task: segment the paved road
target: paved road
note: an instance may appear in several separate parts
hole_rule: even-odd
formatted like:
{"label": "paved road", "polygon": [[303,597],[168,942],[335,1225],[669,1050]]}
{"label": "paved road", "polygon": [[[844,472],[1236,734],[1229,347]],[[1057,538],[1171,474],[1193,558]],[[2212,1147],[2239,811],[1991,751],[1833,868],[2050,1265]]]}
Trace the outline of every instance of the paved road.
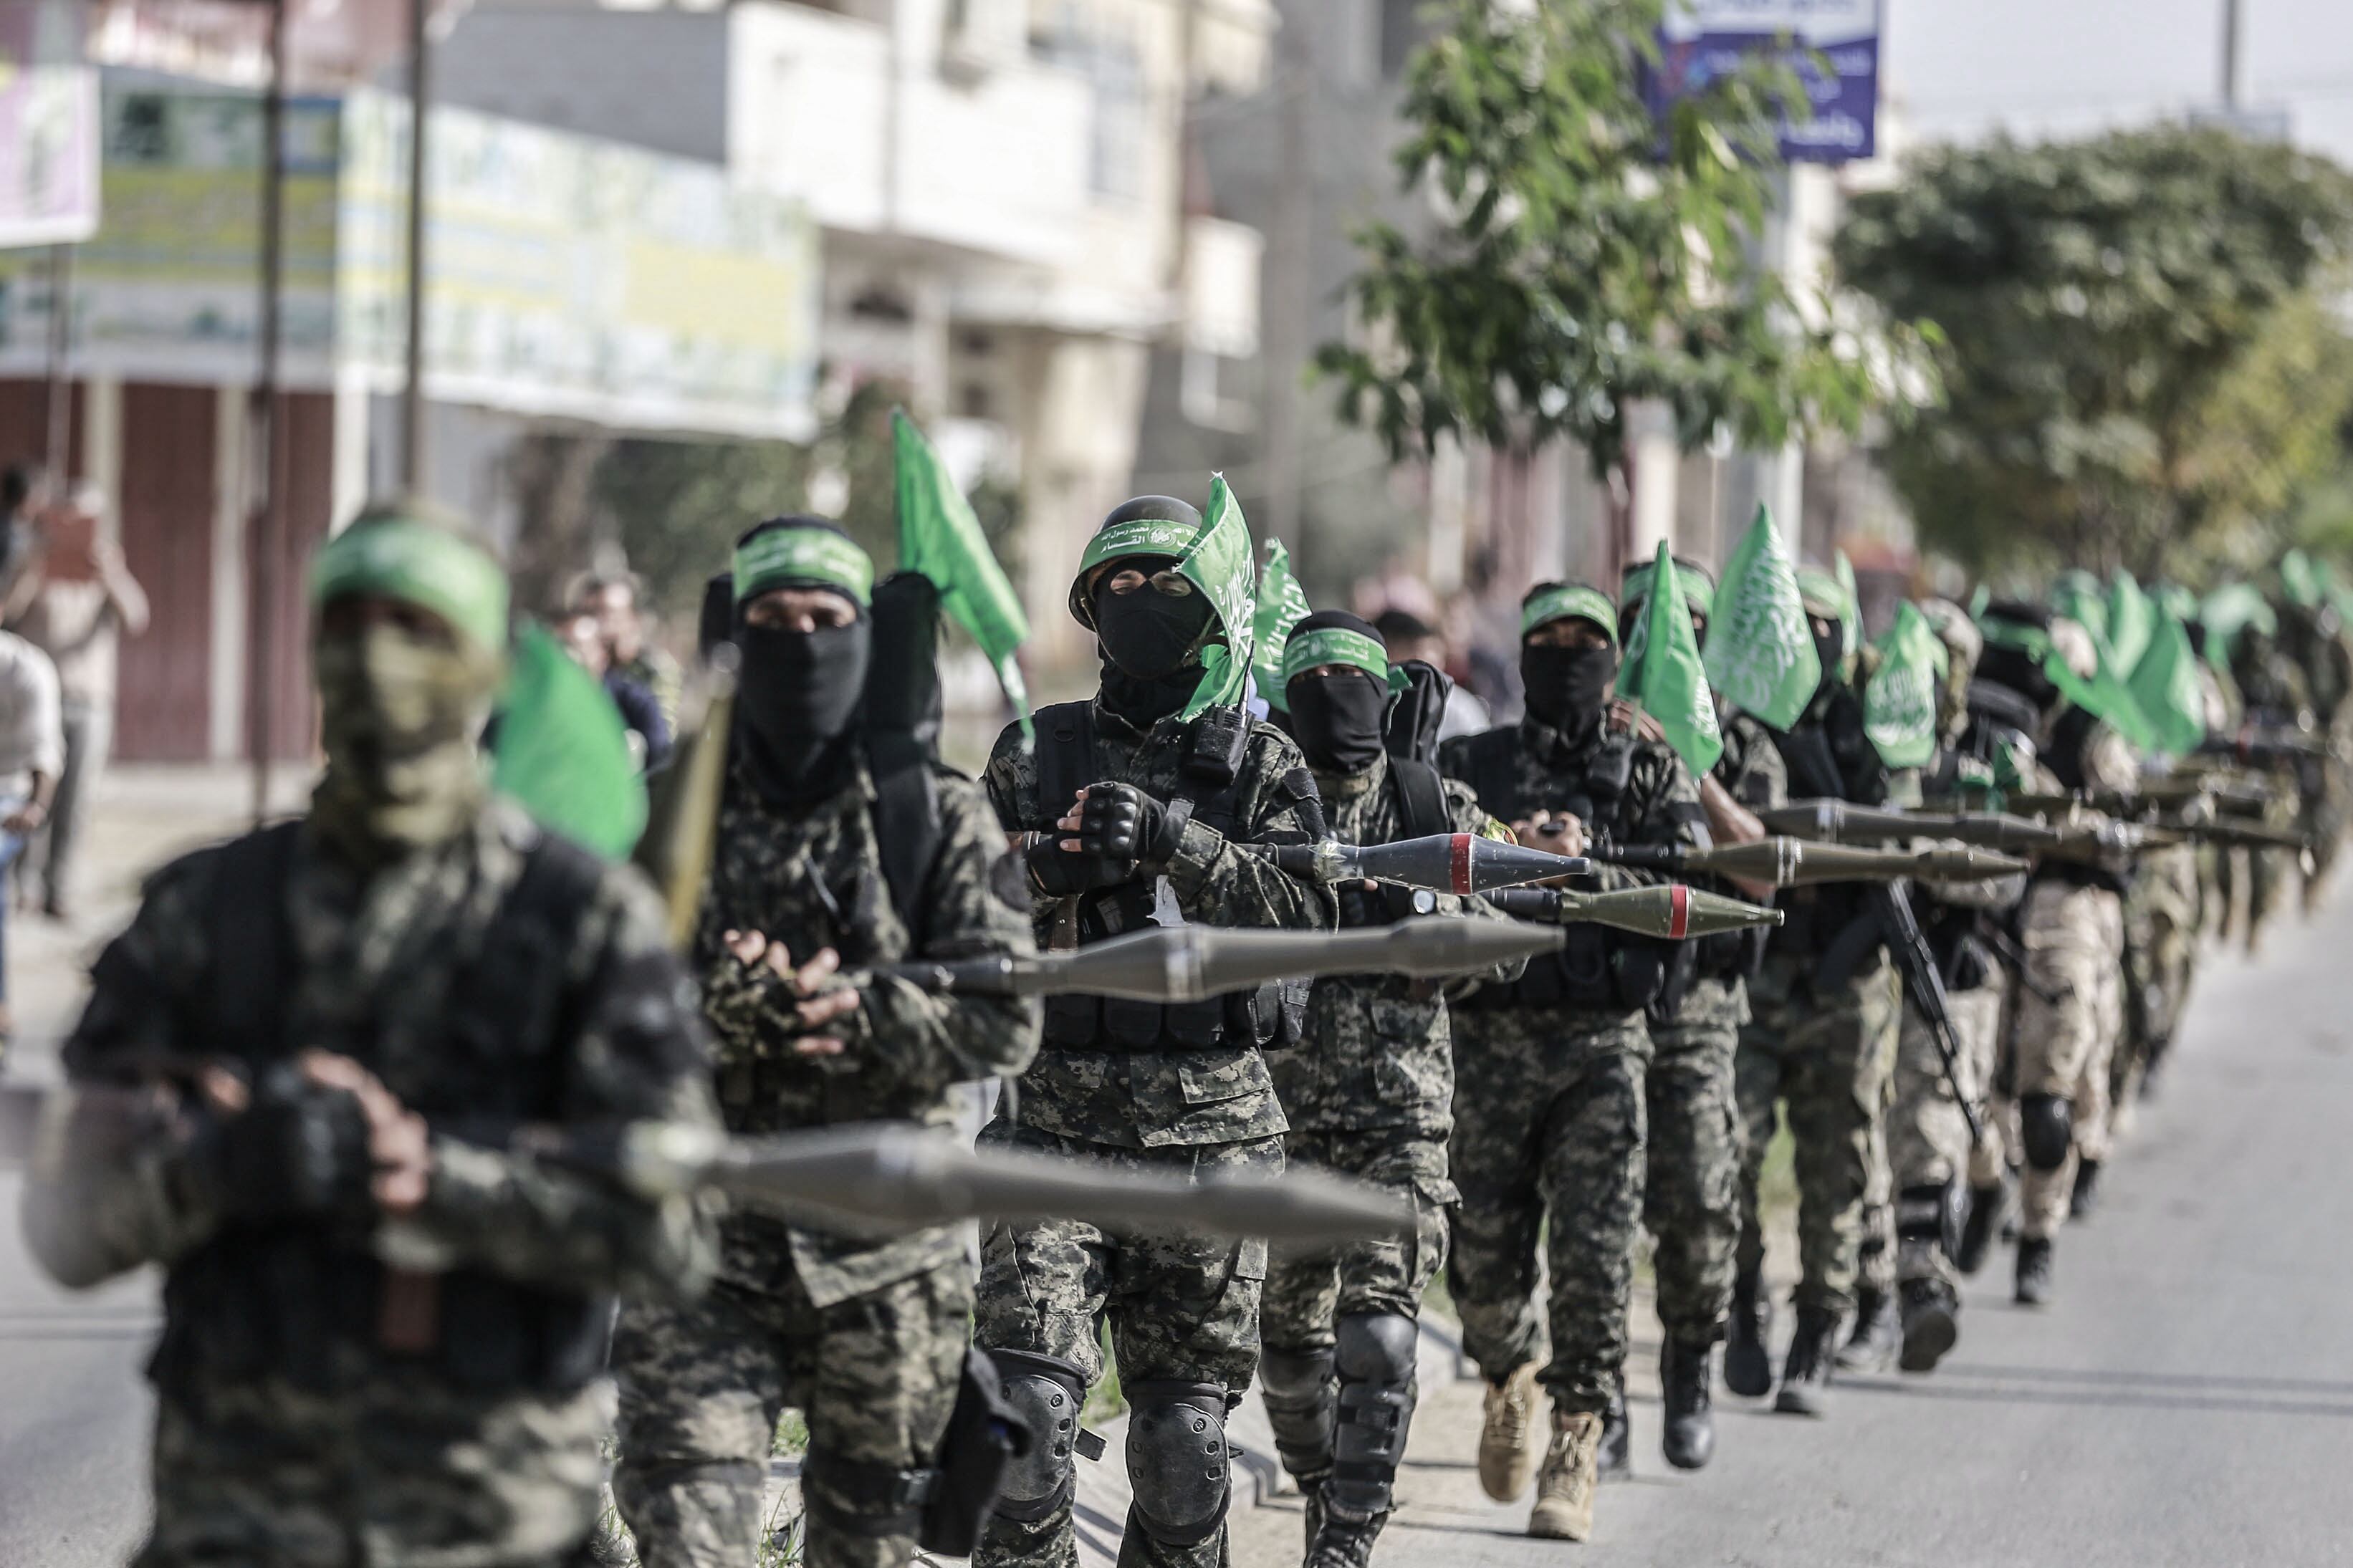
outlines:
{"label": "paved road", "polygon": [[[1694,1478],[1671,1471],[1658,1456],[1656,1403],[1635,1405],[1638,1480],[1602,1491],[1595,1542],[1581,1550],[1525,1538],[1525,1510],[1487,1503],[1471,1468],[1479,1407],[1475,1383],[1428,1391],[1401,1485],[1408,1505],[1375,1557],[1398,1567],[1547,1564],[1956,1568],[2225,1568],[2350,1562],[2348,1470],[2353,1459],[2353,898],[2345,888],[2315,925],[2278,931],[2261,963],[2211,959],[2172,1076],[2115,1163],[2106,1207],[2059,1238],[2057,1300],[2040,1312],[2011,1307],[2004,1256],[1969,1289],[1961,1344],[1934,1377],[1847,1380],[1827,1421],[1774,1415],[1727,1397],[1716,1464]],[[1237,1561],[1247,1568],[1289,1568],[1299,1561],[1294,1503],[1260,1510],[1240,1522]]]}

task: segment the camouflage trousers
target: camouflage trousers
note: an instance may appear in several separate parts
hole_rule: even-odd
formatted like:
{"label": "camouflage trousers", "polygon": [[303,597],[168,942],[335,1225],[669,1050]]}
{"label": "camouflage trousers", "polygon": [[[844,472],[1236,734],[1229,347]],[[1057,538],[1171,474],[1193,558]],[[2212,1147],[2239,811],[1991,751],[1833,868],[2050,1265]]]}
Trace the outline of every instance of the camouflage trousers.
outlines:
{"label": "camouflage trousers", "polygon": [[1414,1129],[1398,1127],[1350,1131],[1291,1131],[1283,1141],[1289,1167],[1313,1166],[1388,1189],[1411,1202],[1418,1220],[1414,1235],[1321,1246],[1295,1243],[1272,1249],[1261,1314],[1261,1342],[1287,1352],[1330,1349],[1339,1316],[1390,1313],[1418,1319],[1425,1289],[1446,1259],[1449,1213],[1457,1196],[1447,1175],[1447,1145]]}
{"label": "camouflage trousers", "polygon": [[2119,895],[2108,889],[2045,878],[2030,887],[2023,919],[2028,976],[2045,996],[2022,986],[2016,1013],[2017,1096],[2055,1095],[2070,1100],[2074,1141],[2062,1168],[2045,1173],[2027,1163],[2021,1186],[2021,1235],[2031,1238],[2049,1238],[2066,1217],[2078,1161],[2105,1159],[2109,1143],[2110,1065],[2123,1026],[2124,913]]}
{"label": "camouflage trousers", "polygon": [[153,1525],[133,1563],[138,1568],[551,1568],[574,1562],[596,1522],[612,1390],[601,1382],[566,1396],[491,1395],[455,1391],[427,1376],[380,1377],[326,1395],[268,1380],[173,1389],[158,1400],[153,1444]]}
{"label": "camouflage trousers", "polygon": [[1899,1030],[1900,986],[1892,965],[1875,952],[1870,964],[1833,992],[1814,992],[1806,972],[1811,961],[1775,954],[1750,984],[1753,1022],[1741,1031],[1736,1083],[1746,1137],[1741,1184],[1742,1223],[1737,1266],[1745,1275],[1760,1270],[1765,1248],[1757,1197],[1760,1171],[1774,1131],[1777,1105],[1786,1116],[1793,1143],[1801,1273],[1796,1304],[1843,1313],[1853,1307],[1873,1164]]}
{"label": "camouflage trousers", "polygon": [[[1449,1162],[1461,1194],[1447,1278],[1462,1325],[1465,1349],[1492,1383],[1543,1355],[1548,1330],[1551,1359],[1541,1376],[1558,1410],[1603,1411],[1620,1392],[1635,1249],[1641,1222],[1646,1123],[1644,1077],[1652,1047],[1641,1016],[1543,1007],[1461,1011],[1454,1016],[1457,1093]],[[1541,1313],[1535,1300],[1539,1237],[1544,1238],[1550,1300]]]}
{"label": "camouflage trousers", "polygon": [[1724,1336],[1730,1306],[1740,1225],[1739,1184],[1745,1137],[1735,1086],[1739,1028],[1750,1016],[1744,981],[1695,980],[1672,1022],[1648,1025],[1654,1049],[1646,1076],[1648,1136],[1643,1219],[1653,1239],[1657,1311],[1667,1335],[1688,1343],[1713,1343]]}
{"label": "camouflage trousers", "polygon": [[[1974,1142],[1936,1040],[1913,1006],[1904,1007],[1893,1078],[1892,1103],[1885,1122],[1891,1187],[1897,1195],[1958,1184],[1989,1188],[2000,1184],[2005,1171],[2003,1150],[1989,1100],[2001,1040],[2005,984],[1998,969],[1988,984],[1947,993],[1948,1008],[1960,1047],[1961,1092],[1978,1109],[1985,1137]],[[1894,1248],[1897,1279],[1937,1278],[1957,1288],[1958,1277],[1937,1235],[1897,1236],[1891,1227],[1889,1242]]]}
{"label": "camouflage trousers", "polygon": [[2124,1033],[2111,1070],[2113,1121],[2120,1132],[2147,1071],[2163,1056],[2177,1030],[2193,978],[2201,917],[2201,890],[2196,847],[2188,845],[2153,850],[2141,858],[2124,902],[2126,981]]}
{"label": "camouflage trousers", "polygon": [[[1261,1289],[1267,1274],[1266,1243],[1185,1236],[1113,1235],[1077,1220],[1059,1219],[991,1226],[984,1238],[976,1336],[979,1347],[1054,1356],[1073,1364],[1091,1385],[1104,1371],[1099,1325],[1108,1321],[1113,1353],[1124,1387],[1156,1381],[1214,1384],[1226,1389],[1229,1408],[1240,1400],[1257,1369]],[[982,1132],[983,1144],[1096,1160],[1113,1169],[1158,1174],[1271,1173],[1283,1166],[1283,1143],[1274,1137],[1213,1145],[1138,1149],[1104,1145],[1008,1125],[1001,1116]],[[1067,1503],[1034,1522],[992,1515],[973,1561],[977,1568],[1074,1568],[1078,1555],[1071,1509]],[[1155,1540],[1131,1511],[1120,1550],[1121,1568],[1213,1568],[1228,1560],[1225,1527],[1194,1546],[1179,1546]]]}
{"label": "camouflage trousers", "polygon": [[[764,1523],[762,1506],[777,1422],[784,1408],[799,1408],[808,1427],[810,1458],[803,1477],[807,1568],[896,1568],[913,1560],[914,1531],[886,1493],[895,1475],[932,1465],[952,1409],[969,1334],[970,1269],[961,1258],[823,1308],[811,1302],[779,1238],[729,1226],[722,1279],[701,1302],[682,1307],[629,1304],[621,1314],[612,1360],[620,1392],[619,1455],[613,1492],[646,1568],[746,1568],[755,1561]],[[773,1281],[768,1289],[747,1289],[744,1279]]]}

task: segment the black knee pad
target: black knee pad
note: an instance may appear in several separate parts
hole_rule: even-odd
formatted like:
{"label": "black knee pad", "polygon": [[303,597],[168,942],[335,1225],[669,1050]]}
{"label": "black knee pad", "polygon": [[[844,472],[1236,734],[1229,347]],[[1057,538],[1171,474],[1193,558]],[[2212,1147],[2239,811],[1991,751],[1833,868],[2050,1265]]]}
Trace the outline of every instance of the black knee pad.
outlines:
{"label": "black knee pad", "polygon": [[1895,1200],[1896,1233],[1899,1244],[1934,1244],[1942,1247],[1949,1258],[1957,1251],[1964,1210],[1957,1184],[1948,1183],[1937,1184],[1920,1184],[1901,1189]]}
{"label": "black knee pad", "polygon": [[1268,1347],[1261,1351],[1258,1378],[1283,1466],[1294,1477],[1319,1476],[1329,1468],[1332,1459],[1335,1403],[1334,1351],[1329,1348],[1291,1351]]}
{"label": "black knee pad", "polygon": [[1417,1397],[1415,1375],[1418,1329],[1413,1320],[1393,1313],[1345,1316],[1336,1326],[1336,1363],[1339,1375],[1337,1425],[1327,1500],[1341,1510],[1362,1515],[1387,1513],[1392,1508],[1394,1481]]}
{"label": "black knee pad", "polygon": [[2064,1096],[2036,1094],[2022,1097],[2020,1101],[2021,1140],[2027,1163],[2033,1169],[2049,1173],[2063,1167],[2073,1148],[2072,1104]]}
{"label": "black knee pad", "polygon": [[987,1352],[1001,1375],[1003,1397],[1029,1427],[1032,1437],[1027,1453],[1012,1459],[1008,1465],[994,1511],[1006,1518],[1026,1522],[1043,1519],[1068,1501],[1074,1489],[1074,1462],[1082,1435],[1079,1424],[1087,1382],[1081,1368],[1058,1357],[997,1349]]}
{"label": "black knee pad", "polygon": [[1195,1546],[1213,1536],[1223,1522],[1230,1500],[1229,1454],[1225,1434],[1227,1409],[1224,1391],[1219,1385],[1151,1379],[1125,1387],[1130,1407],[1126,1455],[1135,1520],[1154,1541],[1171,1546]]}

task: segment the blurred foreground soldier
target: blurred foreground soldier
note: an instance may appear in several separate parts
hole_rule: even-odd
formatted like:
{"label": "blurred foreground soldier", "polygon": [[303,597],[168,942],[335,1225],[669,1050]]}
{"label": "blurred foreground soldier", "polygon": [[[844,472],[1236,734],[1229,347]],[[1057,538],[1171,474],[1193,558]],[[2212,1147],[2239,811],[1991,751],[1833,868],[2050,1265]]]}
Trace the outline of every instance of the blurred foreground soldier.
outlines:
{"label": "blurred foreground soldier", "polygon": [[[1795,1297],[1798,1322],[1785,1359],[1776,1409],[1811,1416],[1824,1414],[1839,1325],[1854,1308],[1873,1153],[1898,1033],[1901,993],[1877,916],[1858,885],[1829,884],[1785,893],[1786,924],[1770,935],[1764,963],[1748,985],[1754,1019],[1741,1030],[1736,1087],[1746,1127],[1738,1269],[1725,1368],[1725,1385],[1736,1394],[1757,1398],[1773,1390],[1768,1348],[1770,1310],[1762,1280],[1764,1240],[1757,1194],[1779,1105],[1793,1139],[1801,1273]],[[1844,628],[1851,605],[1846,590],[1827,573],[1802,567],[1797,579],[1822,673],[1814,699],[1789,731],[1776,737],[1792,795],[1878,805],[1888,799],[1889,773],[1864,729],[1854,649]]]}
{"label": "blurred foreground soldier", "polygon": [[[1211,531],[1191,505],[1148,496],[1115,508],[1088,546],[1071,590],[1071,610],[1102,642],[1102,687],[1094,699],[1039,710],[1033,752],[1014,726],[1000,735],[984,779],[1001,826],[1028,837],[1025,872],[1042,942],[1082,946],[1153,923],[1329,929],[1335,915],[1331,893],[1287,876],[1246,845],[1313,843],[1324,831],[1314,780],[1290,741],[1236,708],[1213,706],[1191,721],[1179,716],[1204,679],[1203,650],[1227,632],[1209,594],[1179,566]],[[1225,1421],[1257,1370],[1265,1242],[1113,1235],[1074,1220],[993,1225],[985,1239],[976,1336],[1006,1377],[1006,1397],[1040,1436],[1029,1457],[1015,1465],[974,1562],[1054,1568],[1074,1562],[1074,1459],[1091,1438],[1077,1427],[1077,1411],[1103,1366],[1099,1330],[1106,1321],[1130,1412],[1125,1458],[1134,1498],[1120,1553],[1127,1566],[1223,1563],[1230,1484]],[[1283,1030],[1276,987],[1169,1006],[1071,994],[1047,999],[1041,1053],[982,1136],[990,1145],[1076,1155],[1125,1169],[1207,1174],[1280,1170],[1285,1121],[1260,1047]],[[1217,537],[1215,584],[1250,569],[1247,535],[1233,548]]]}
{"label": "blurred foreground soldier", "polygon": [[155,1354],[154,1523],[140,1565],[545,1564],[574,1563],[596,1518],[608,1404],[600,1386],[613,1295],[689,1291],[709,1275],[714,1237],[690,1199],[646,1200],[533,1152],[565,1131],[606,1134],[633,1123],[712,1124],[702,1038],[651,889],[488,796],[475,742],[501,678],[509,588],[496,563],[461,533],[411,510],[377,510],[321,548],[311,581],[327,769],[307,816],[183,858],[155,875],[132,925],[98,960],[92,1000],[64,1051],[73,1092],[54,1101],[26,1195],[26,1233],[46,1268],[78,1288],[153,1261],[165,1268],[164,1334]]}
{"label": "blurred foreground soldier", "polygon": [[[1533,1535],[1583,1541],[1589,1535],[1604,1421],[1621,1400],[1629,1303],[1644,1187],[1645,1071],[1652,1048],[1641,1013],[1662,994],[1673,946],[1591,926],[1572,925],[1564,952],[1534,959],[1516,984],[1486,986],[1457,1010],[1456,1119],[1450,1156],[1461,1198],[1447,1273],[1469,1351],[1489,1383],[1479,1458],[1482,1484],[1499,1501],[1519,1497],[1537,1468],[1533,1425],[1539,1383],[1550,1394],[1554,1426],[1528,1529]],[[1527,844],[1575,856],[1588,844],[1707,846],[1710,842],[1696,786],[1668,744],[1609,731],[1604,721],[1619,660],[1616,607],[1605,593],[1585,584],[1546,584],[1524,600],[1522,665],[1528,710],[1519,724],[1449,742],[1440,763]],[[1651,874],[1609,867],[1599,874],[1605,889],[1658,880]],[[1539,1235],[1547,1246],[1549,1308],[1535,1300]],[[1548,1316],[1551,1362],[1539,1371]]]}
{"label": "blurred foreground soldier", "polygon": [[[1445,1257],[1448,1209],[1456,1202],[1446,1163],[1453,1080],[1447,1004],[1433,983],[1365,974],[1316,981],[1310,996],[1305,1042],[1272,1058],[1273,1080],[1289,1124],[1286,1156],[1393,1189],[1412,1202],[1419,1222],[1413,1236],[1333,1247],[1279,1248],[1264,1291],[1260,1377],[1283,1463],[1299,1482],[1307,1504],[1309,1568],[1363,1568],[1393,1505],[1393,1484],[1416,1400],[1417,1325],[1423,1292]],[[1442,780],[1430,762],[1384,750],[1389,664],[1373,626],[1343,611],[1310,615],[1292,631],[1283,663],[1293,730],[1313,772],[1335,838],[1363,846],[1440,833],[1500,831],[1462,784]],[[1341,928],[1378,926],[1459,901],[1352,883],[1338,889]]]}
{"label": "blurred foreground soldier", "polygon": [[[858,721],[873,650],[872,563],[832,522],[792,517],[764,523],[739,541],[733,565],[733,638],[741,654],[734,745],[692,957],[718,1060],[719,1108],[730,1131],[748,1135],[880,1120],[953,1126],[957,1084],[1020,1070],[1035,1048],[1035,1008],[1013,998],[930,994],[871,970],[919,956],[944,959],[1030,952],[1027,896],[981,792],[967,779],[923,761],[913,781],[880,770],[863,745]],[[912,1562],[964,1364],[973,1294],[959,1230],[945,1226],[881,1238],[828,1234],[759,1214],[727,1218],[719,1278],[695,1306],[632,1305],[623,1312],[613,1355],[621,1387],[620,1452],[614,1493],[648,1568],[741,1568],[757,1556],[768,1458],[782,1409],[800,1408],[808,1426],[806,1555],[813,1568],[880,1568]],[[885,847],[928,836],[931,853],[899,868]]]}
{"label": "blurred foreground soldier", "polygon": [[[2128,865],[2116,859],[2046,859],[2038,865],[2027,891],[2022,919],[2025,969],[2013,1022],[2018,1129],[2024,1163],[2014,1294],[2020,1304],[2042,1304],[2051,1290],[2053,1237],[2067,1217],[2077,1184],[2091,1188],[2108,1147],[2111,1058],[2123,1028],[2124,893]],[[2038,754],[2063,789],[2077,793],[2130,793],[2138,776],[2136,763],[2123,739],[2090,710],[2068,700],[2047,671],[2054,660],[2087,681],[2096,668],[2097,650],[2083,626],[2035,606],[1996,602],[1983,618],[1988,647],[1983,667],[1989,679],[2025,694],[2043,715]]]}
{"label": "blurred foreground soldier", "polygon": [[[1664,1333],[1661,1355],[1663,1452],[1680,1468],[1701,1468],[1712,1456],[1715,1433],[1711,1407],[1716,1347],[1725,1334],[1736,1274],[1743,1132],[1735,1088],[1739,1028],[1749,1017],[1746,976],[1761,959],[1766,930],[1700,938],[1675,948],[1668,982],[1647,1016],[1654,1051],[1645,1078],[1648,1126],[1644,1220],[1654,1239],[1657,1308]],[[1711,837],[1719,845],[1755,841],[1767,836],[1750,808],[1779,805],[1787,800],[1786,772],[1767,730],[1748,714],[1720,713],[1724,753],[1698,787]],[[1713,605],[1713,578],[1698,563],[1675,561],[1697,643],[1704,649]],[[1602,1477],[1630,1475],[1630,1435],[1621,1387],[1603,1441]],[[1630,635],[1647,602],[1653,566],[1646,563],[1628,571],[1621,596],[1620,637]],[[1767,886],[1718,888],[1770,901],[1774,890]]]}

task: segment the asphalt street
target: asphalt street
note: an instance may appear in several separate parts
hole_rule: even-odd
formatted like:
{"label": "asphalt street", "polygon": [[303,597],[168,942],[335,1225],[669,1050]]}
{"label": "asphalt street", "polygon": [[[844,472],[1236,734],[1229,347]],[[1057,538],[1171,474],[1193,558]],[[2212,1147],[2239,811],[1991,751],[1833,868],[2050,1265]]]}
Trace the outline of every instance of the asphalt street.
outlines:
{"label": "asphalt street", "polygon": [[[2101,1212],[2059,1238],[2056,1300],[2040,1311],[2012,1307],[2006,1251],[1968,1289],[1959,1346],[1935,1374],[1842,1380],[1830,1417],[1813,1422],[1719,1394],[1719,1456],[1706,1472],[1675,1473],[1660,1458],[1654,1379],[1636,1384],[1636,1480],[1603,1488],[1593,1543],[1580,1549],[1524,1537],[1526,1507],[1489,1503],[1476,1484],[1477,1382],[1425,1389],[1400,1489],[1406,1504],[1376,1552],[1376,1564],[1512,1568],[1545,1564],[1872,1568],[2266,1568],[2353,1562],[2347,1475],[2353,1462],[2353,898],[2343,885],[2315,923],[2279,926],[2260,961],[2211,954],[2171,1074],[2116,1159]],[[1239,1521],[1236,1561],[1246,1568],[1294,1568],[1301,1529],[1295,1500],[1257,1510]]]}

